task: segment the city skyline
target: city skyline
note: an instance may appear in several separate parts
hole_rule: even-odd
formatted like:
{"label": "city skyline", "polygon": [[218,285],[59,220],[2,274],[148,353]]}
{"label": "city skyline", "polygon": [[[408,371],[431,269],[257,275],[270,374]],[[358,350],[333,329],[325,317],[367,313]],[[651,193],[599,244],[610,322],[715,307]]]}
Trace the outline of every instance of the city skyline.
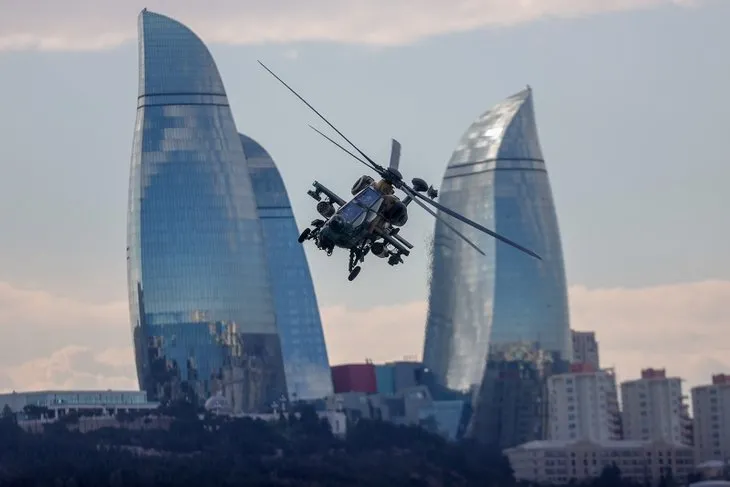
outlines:
{"label": "city skyline", "polygon": [[[728,101],[718,88],[729,74],[711,55],[695,56],[722,45],[725,34],[718,23],[728,7],[708,1],[695,8],[659,8],[562,20],[544,20],[496,30],[484,29],[435,37],[426,32],[421,41],[401,48],[298,44],[226,47],[212,46],[234,91],[237,127],[263,143],[278,163],[300,225],[315,213],[304,192],[314,178],[337,187],[349,187],[356,169],[306,134],[307,117],[257,70],[254,59],[261,57],[310,98],[376,157],[386,153],[387,137],[395,134],[404,144],[403,166],[407,175],[437,181],[458,134],[477,112],[529,83],[539,92],[542,135],[547,158],[561,163],[551,170],[564,240],[574,328],[598,331],[605,363],[616,366],[621,379],[631,377],[642,367],[670,365],[670,372],[695,382],[727,368],[722,351],[711,346],[729,318],[723,308],[729,292],[727,260],[720,246],[726,229],[712,224],[723,205],[719,185],[726,174],[715,146]],[[24,329],[10,336],[8,353],[0,365],[0,388],[130,383],[129,344],[122,266],[116,264],[123,225],[128,138],[118,136],[130,125],[129,101],[137,85],[127,74],[137,52],[127,43],[113,49],[81,52],[13,50],[0,54],[4,78],[2,110],[12,115],[4,125],[0,155],[6,166],[2,219],[7,222],[2,259],[3,326]],[[390,280],[375,272],[349,288],[328,267],[336,262],[309,255],[332,363],[418,354],[425,316],[426,244],[433,229],[432,220],[415,215],[407,228],[417,246],[412,260]],[[31,39],[34,27],[10,6],[8,18]],[[402,331],[382,347],[377,337],[396,325]],[[473,62],[474,56],[492,58],[491,68]],[[32,143],[36,132],[46,133],[47,144]],[[583,48],[571,47],[580,36],[588,36]],[[190,15],[191,24],[216,21]],[[679,129],[676,120],[692,118],[693,123]],[[691,33],[703,33],[700,51]],[[61,14],[54,28],[70,25]],[[111,16],[133,26],[133,17]],[[685,93],[704,92],[701,101]],[[377,324],[368,319],[375,313],[382,317]],[[583,59],[580,68],[568,59]],[[456,80],[447,73],[465,73]],[[42,170],[47,177],[31,178]],[[495,77],[494,65],[503,66]]]}

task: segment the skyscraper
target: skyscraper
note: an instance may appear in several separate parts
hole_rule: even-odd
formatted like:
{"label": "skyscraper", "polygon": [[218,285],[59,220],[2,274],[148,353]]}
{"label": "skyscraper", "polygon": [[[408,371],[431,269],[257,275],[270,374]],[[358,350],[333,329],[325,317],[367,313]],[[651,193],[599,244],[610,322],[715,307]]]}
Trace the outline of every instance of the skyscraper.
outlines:
{"label": "skyscraper", "polygon": [[253,187],[266,248],[267,262],[269,267],[277,325],[280,336],[288,391],[292,400],[305,400],[320,399],[333,393],[332,379],[316,296],[303,246],[297,242],[299,232],[284,183],[272,158],[262,146],[248,136],[241,134],[240,137]]}
{"label": "skyscraper", "polygon": [[201,401],[220,390],[236,412],[265,410],[271,402],[287,392],[263,233],[242,145],[216,64],[202,41],[186,27],[176,21],[144,9],[139,16],[139,96],[131,162],[128,219],[128,281],[130,309],[140,387],[153,399],[162,400],[186,397]]}
{"label": "skyscraper", "polygon": [[432,259],[429,303],[424,350],[424,361],[442,385],[452,390],[474,393],[473,412],[469,433],[481,439],[505,447],[543,437],[547,410],[544,403],[546,374],[566,370],[571,357],[571,340],[565,275],[559,230],[548,177],[538,138],[531,91],[528,87],[481,115],[464,134],[447,167],[440,190],[441,203],[537,252],[543,260],[537,260],[468,226],[453,222],[488,255],[482,256],[458,238],[440,222],[436,223]]}

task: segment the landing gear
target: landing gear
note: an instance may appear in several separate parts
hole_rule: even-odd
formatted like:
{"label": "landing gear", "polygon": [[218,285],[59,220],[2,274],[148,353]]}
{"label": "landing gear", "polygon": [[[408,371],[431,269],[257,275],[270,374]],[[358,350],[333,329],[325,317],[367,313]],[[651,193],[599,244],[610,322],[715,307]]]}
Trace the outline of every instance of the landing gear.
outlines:
{"label": "landing gear", "polygon": [[362,244],[358,246],[350,249],[350,254],[348,268],[349,275],[347,280],[352,281],[360,274],[361,268],[358,264],[364,261],[364,256],[368,253],[369,249],[364,247]]}
{"label": "landing gear", "polygon": [[298,238],[298,242],[301,243],[310,238],[311,234],[311,230],[310,228],[306,228],[300,235]]}
{"label": "landing gear", "polygon": [[361,268],[360,266],[356,266],[351,270],[349,275],[348,278],[349,281],[352,281],[357,277],[361,270]]}

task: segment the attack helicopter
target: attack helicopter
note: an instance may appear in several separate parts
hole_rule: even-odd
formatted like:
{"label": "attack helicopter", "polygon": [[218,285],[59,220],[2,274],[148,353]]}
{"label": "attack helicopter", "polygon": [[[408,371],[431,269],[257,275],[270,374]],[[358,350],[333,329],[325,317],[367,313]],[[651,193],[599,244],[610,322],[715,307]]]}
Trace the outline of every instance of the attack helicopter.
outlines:
{"label": "attack helicopter", "polygon": [[[352,281],[359,275],[365,256],[369,253],[384,259],[392,266],[403,263],[403,258],[409,255],[414,246],[398,233],[408,220],[408,205],[415,203],[442,223],[478,252],[485,255],[477,245],[432,209],[428,205],[533,257],[542,260],[538,254],[434,201],[439,191],[421,178],[413,178],[410,186],[405,182],[399,169],[401,145],[396,139],[391,139],[391,153],[388,167],[383,167],[363,152],[307,101],[262,62],[258,61],[261,66],[300,100],[357,152],[360,157],[310,124],[313,130],[343,151],[373,171],[381,178],[377,181],[369,175],[362,175],[351,187],[351,199],[346,201],[334,192],[315,180],[307,194],[317,201],[316,210],[324,219],[315,219],[298,237],[299,244],[311,239],[319,249],[325,251],[329,257],[337,247],[349,250],[348,280]],[[403,200],[394,194],[396,189],[406,194]]]}

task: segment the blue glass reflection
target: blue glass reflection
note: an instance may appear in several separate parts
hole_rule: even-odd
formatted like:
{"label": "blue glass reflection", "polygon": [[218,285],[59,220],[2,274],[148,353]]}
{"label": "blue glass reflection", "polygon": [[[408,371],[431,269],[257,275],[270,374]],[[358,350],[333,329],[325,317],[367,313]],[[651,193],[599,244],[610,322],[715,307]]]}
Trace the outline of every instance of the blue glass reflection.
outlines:
{"label": "blue glass reflection", "polygon": [[128,220],[128,279],[131,317],[140,387],[148,392],[150,399],[166,400],[186,397],[201,401],[221,390],[236,411],[260,411],[287,392],[262,234],[244,154],[219,73],[208,50],[194,33],[173,19],[144,10],[139,17],[139,97],[131,163]]}
{"label": "blue glass reflection", "polygon": [[470,433],[481,439],[504,447],[541,437],[544,411],[542,386],[545,375],[565,368],[571,356],[567,292],[559,230],[548,177],[538,139],[531,90],[527,88],[485,113],[467,130],[453,154],[445,173],[440,191],[441,203],[537,252],[544,260],[539,261],[472,228],[454,223],[488,255],[481,256],[438,221],[435,228],[428,316],[423,360],[444,387],[457,391],[470,391],[476,395]]}
{"label": "blue glass reflection", "polygon": [[278,330],[280,336],[288,391],[292,400],[309,400],[323,398],[333,393],[332,379],[316,296],[303,246],[297,242],[299,232],[282,178],[270,155],[255,140],[240,134],[254,191],[266,247],[267,260],[269,268]]}

